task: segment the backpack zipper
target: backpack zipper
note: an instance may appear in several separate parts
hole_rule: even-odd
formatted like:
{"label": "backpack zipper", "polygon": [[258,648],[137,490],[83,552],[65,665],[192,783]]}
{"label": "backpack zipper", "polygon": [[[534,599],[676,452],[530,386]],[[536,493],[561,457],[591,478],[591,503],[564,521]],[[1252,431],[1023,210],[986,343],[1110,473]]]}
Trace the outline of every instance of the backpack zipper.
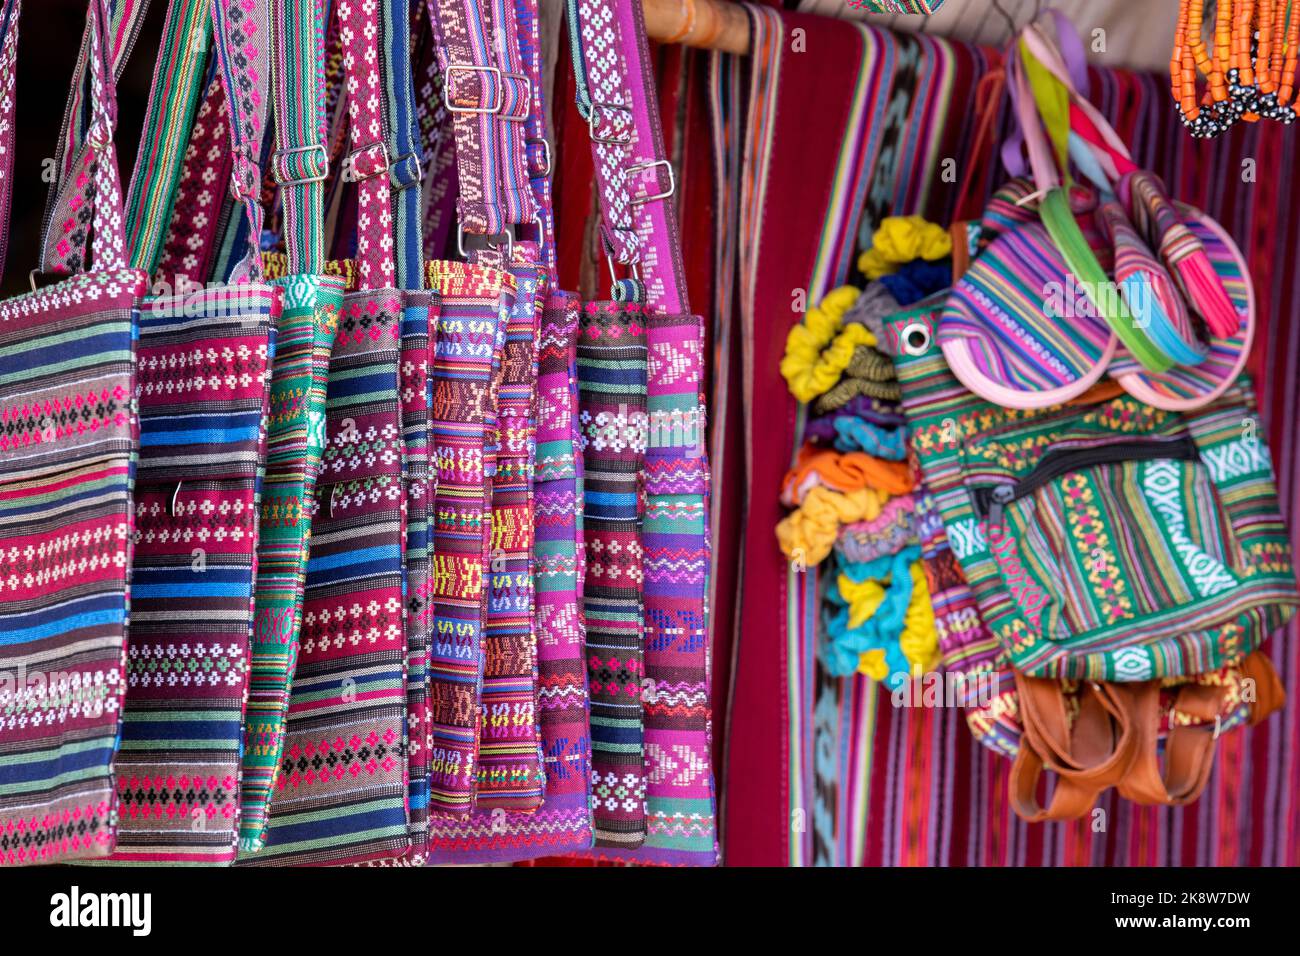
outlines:
{"label": "backpack zipper", "polygon": [[987,518],[987,528],[1003,529],[1003,515],[1005,507],[1020,498],[1026,497],[1048,483],[1068,473],[1102,465],[1135,461],[1159,459],[1193,461],[1199,458],[1198,446],[1189,435],[1172,440],[1152,439],[1127,440],[1085,449],[1061,449],[1049,451],[1032,471],[1020,481],[982,487],[976,490],[976,506]]}

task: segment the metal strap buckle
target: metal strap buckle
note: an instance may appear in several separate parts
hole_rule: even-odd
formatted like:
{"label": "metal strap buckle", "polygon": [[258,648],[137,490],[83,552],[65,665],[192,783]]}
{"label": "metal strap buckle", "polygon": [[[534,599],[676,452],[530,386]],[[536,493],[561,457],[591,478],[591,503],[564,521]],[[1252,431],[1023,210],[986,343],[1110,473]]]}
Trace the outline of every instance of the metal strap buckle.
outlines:
{"label": "metal strap buckle", "polygon": [[521,116],[514,113],[506,113],[504,109],[504,84],[502,88],[501,119],[510,122],[526,122],[531,112],[532,87],[530,78],[526,75],[521,73],[511,73],[507,72],[501,74],[503,78],[514,81],[523,81],[523,94],[520,101],[524,109]]}
{"label": "metal strap buckle", "polygon": [[[424,177],[424,166],[416,152],[408,152],[398,157],[396,161],[389,168],[390,185],[393,191],[398,192],[411,188],[420,184]],[[399,176],[399,172],[408,175]]]}
{"label": "metal strap buckle", "polygon": [[[345,182],[359,182],[388,172],[390,168],[390,162],[386,144],[383,140],[356,148],[345,155],[342,165],[342,175]],[[357,170],[358,159],[362,157],[378,156],[379,164],[370,169]]]}
{"label": "metal strap buckle", "polygon": [[629,180],[636,174],[642,171],[662,167],[668,171],[668,186],[666,190],[653,195],[641,196],[635,196],[630,199],[630,204],[635,206],[669,198],[675,194],[675,176],[672,164],[666,158],[634,164],[625,169],[625,180]]}
{"label": "metal strap buckle", "polygon": [[546,234],[542,214],[538,211],[526,225],[532,226],[536,228],[536,235],[534,241],[540,244],[545,238]]}
{"label": "metal strap buckle", "polygon": [[[443,92],[444,106],[452,113],[486,114],[500,112],[504,101],[504,93],[502,83],[502,72],[499,67],[468,64],[449,64],[444,74]],[[492,87],[496,93],[495,102],[489,106],[465,107],[454,105],[451,100],[451,92],[454,77],[457,71],[468,73],[484,73],[495,77],[495,83]]]}
{"label": "metal strap buckle", "polygon": [[[511,229],[505,228],[502,232],[494,234],[476,234],[487,240],[487,247],[495,249],[500,248],[502,242],[492,243],[492,239],[504,239],[505,253],[505,261],[512,260],[514,237]],[[466,233],[462,224],[457,222],[457,249],[462,259],[469,259],[464,243]]]}
{"label": "metal strap buckle", "polygon": [[[302,185],[324,181],[328,177],[329,167],[329,153],[323,144],[316,144],[307,146],[286,148],[275,151],[272,157],[271,168],[273,179],[280,186]],[[308,175],[297,178],[285,178],[286,158],[294,156],[305,157],[302,165],[307,169],[315,171]]]}
{"label": "metal strap buckle", "polygon": [[541,169],[534,170],[530,170],[530,177],[534,178],[547,176],[551,174],[553,168],[552,163],[552,153],[549,141],[543,137],[541,138],[527,138],[525,141],[526,146],[530,144],[541,144],[543,155],[543,165]]}
{"label": "metal strap buckle", "polygon": [[[592,101],[591,107],[588,117],[588,123],[589,135],[592,142],[600,144],[626,146],[630,146],[632,141],[632,128],[634,121],[633,111],[628,107],[620,104]],[[596,136],[596,128],[597,114],[599,110],[607,111],[617,114],[625,114],[628,118],[627,138],[601,137]]]}

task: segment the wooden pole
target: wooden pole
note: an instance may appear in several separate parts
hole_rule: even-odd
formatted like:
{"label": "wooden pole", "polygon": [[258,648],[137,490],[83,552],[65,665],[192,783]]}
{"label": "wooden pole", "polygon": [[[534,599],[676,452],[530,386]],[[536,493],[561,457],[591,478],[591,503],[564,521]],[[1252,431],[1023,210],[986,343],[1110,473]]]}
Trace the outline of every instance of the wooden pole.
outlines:
{"label": "wooden pole", "polygon": [[726,0],[642,0],[647,33],[651,39],[664,43],[680,43],[687,46],[720,50],[741,55],[750,53],[750,25],[748,16],[740,4]]}

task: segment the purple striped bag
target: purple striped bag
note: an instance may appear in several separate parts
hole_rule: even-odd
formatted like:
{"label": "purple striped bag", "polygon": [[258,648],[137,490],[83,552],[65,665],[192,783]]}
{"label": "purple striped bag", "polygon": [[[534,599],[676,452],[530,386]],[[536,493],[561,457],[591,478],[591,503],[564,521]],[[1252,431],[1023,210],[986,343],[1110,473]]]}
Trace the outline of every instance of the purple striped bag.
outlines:
{"label": "purple striped bag", "polygon": [[579,302],[572,293],[555,292],[549,296],[542,317],[538,360],[536,462],[534,477],[534,535],[533,554],[536,612],[539,728],[546,776],[544,802],[530,814],[508,814],[500,810],[478,810],[466,821],[441,821],[431,836],[432,863],[509,862],[589,847],[592,841],[590,794],[590,737],[584,649],[585,624],[580,612],[585,565],[582,541],[582,459],[578,440],[576,342]]}

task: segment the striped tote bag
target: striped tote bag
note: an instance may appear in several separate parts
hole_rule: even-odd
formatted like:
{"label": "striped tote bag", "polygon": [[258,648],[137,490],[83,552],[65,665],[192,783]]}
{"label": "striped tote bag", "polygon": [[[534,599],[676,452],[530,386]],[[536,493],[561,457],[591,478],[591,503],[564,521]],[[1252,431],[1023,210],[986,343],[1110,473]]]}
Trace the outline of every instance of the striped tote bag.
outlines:
{"label": "striped tote bag", "polygon": [[590,769],[591,756],[584,648],[584,620],[580,612],[585,552],[582,545],[582,459],[578,444],[576,336],[580,302],[572,293],[552,292],[546,301],[538,346],[537,425],[533,495],[534,536],[533,557],[538,686],[537,703],[545,779],[545,802],[528,814],[483,810],[464,820],[437,820],[431,831],[431,861],[443,863],[502,862],[526,859],[591,846]]}
{"label": "striped tote bag", "polygon": [[584,537],[586,568],[583,603],[591,708],[593,813],[596,845],[635,848],[646,838],[644,741],[642,623],[644,612],[644,578],[641,533],[643,514],[640,483],[647,443],[646,389],[647,361],[646,330],[641,308],[635,304],[586,303],[580,318],[577,349],[580,442],[584,461]]}
{"label": "striped tote bag", "polygon": [[[125,647],[132,548],[132,492],[139,432],[134,400],[138,310],[148,276],[125,266],[121,189],[112,139],[88,140],[67,168],[94,188],[95,201],[56,223],[69,249],[89,239],[95,265],[86,271],[84,257],[64,264],[62,281],[0,303],[0,557],[0,867],[102,858],[113,850],[117,815],[114,768],[125,689]],[[89,3],[85,66],[91,74],[89,112],[95,130],[112,129],[114,74],[108,61],[108,0]],[[0,128],[14,129],[15,61],[21,3],[6,0],[0,20]],[[8,223],[13,150],[0,150],[0,223]],[[7,236],[0,235],[0,271]]]}
{"label": "striped tote bag", "polygon": [[138,591],[128,656],[128,688],[117,783],[123,813],[114,862],[230,865],[237,852],[240,780],[258,565],[259,511],[266,464],[271,371],[284,290],[262,281],[260,171],[254,156],[265,125],[264,106],[244,92],[258,86],[267,69],[267,18],[264,8],[214,0],[211,9],[215,51],[227,109],[226,132],[232,164],[229,191],[246,239],[229,252],[239,258],[227,276],[197,292],[155,296],[147,300],[141,322],[138,393],[141,419],[141,459],[136,500],[137,535],[133,574]]}
{"label": "striped tote bag", "polygon": [[249,283],[186,296],[148,299],[141,321],[139,360],[141,455],[136,498],[135,596],[128,659],[128,686],[118,778],[122,817],[115,862],[229,864],[235,859],[244,707],[248,683],[261,490],[265,465],[270,371],[282,296],[278,287]]}
{"label": "striped tote bag", "polygon": [[[515,242],[506,259],[518,290],[506,324],[497,407],[495,473],[491,482],[491,547],[487,573],[481,713],[473,813],[461,816],[438,815],[431,826],[431,859],[441,862],[500,862],[544,855],[566,846],[590,846],[589,767],[585,674],[577,600],[580,571],[577,544],[581,526],[578,463],[573,451],[577,377],[570,372],[578,310],[577,298],[554,290],[555,260],[549,154],[541,79],[542,48],[536,0],[516,0],[504,16],[502,61],[508,72],[528,77],[531,83],[521,143],[511,122],[501,124],[506,143],[516,146],[498,165],[506,195],[522,193],[523,176],[537,211],[528,240]],[[457,160],[472,152],[461,144],[474,139],[457,126]],[[512,221],[519,225],[527,215],[519,203]]]}
{"label": "striped tote bag", "polygon": [[262,501],[255,616],[241,786],[240,851],[254,853],[264,844],[272,790],[279,770],[293,677],[297,664],[312,516],[316,509],[316,488],[324,450],[328,374],[344,291],[343,277],[324,274],[323,180],[327,156],[322,144],[324,119],[318,94],[324,88],[323,53],[324,8],[321,3],[304,4],[278,1],[272,6],[274,122],[276,149],[271,158],[271,174],[280,188],[281,222],[286,253],[266,256],[266,274],[284,290],[284,305],[277,331],[277,355],[271,385],[267,473]]}
{"label": "striped tote bag", "polygon": [[336,335],[343,292],[341,278],[297,272],[272,282],[283,291],[283,307],[276,331],[276,358],[271,382],[266,473],[261,499],[254,623],[240,795],[240,851],[259,850],[264,841],[270,797],[279,766],[292,679],[297,662],[312,515],[315,509],[315,489],[324,449],[326,394],[330,357]]}
{"label": "striped tote bag", "polygon": [[[407,292],[394,287],[389,169],[383,140],[373,136],[384,129],[379,96],[350,95],[346,103],[352,143],[341,178],[357,187],[356,258],[326,263],[326,273],[342,275],[347,282],[329,369],[325,422],[326,440],[312,523],[299,652],[263,848],[241,860],[251,865],[342,865],[403,857],[411,850],[408,764],[405,608],[406,502],[400,362]],[[333,12],[346,46],[344,60],[348,90],[381,89],[379,4],[340,0]]]}
{"label": "striped tote bag", "polygon": [[431,738],[430,840],[438,844],[438,815],[462,818],[472,811],[477,779],[486,618],[486,582],[491,564],[492,491],[496,467],[497,397],[500,388],[506,333],[517,291],[515,276],[505,271],[455,262],[429,262],[429,286],[439,294],[440,302],[433,368],[433,405],[431,464],[434,480],[430,671]]}

